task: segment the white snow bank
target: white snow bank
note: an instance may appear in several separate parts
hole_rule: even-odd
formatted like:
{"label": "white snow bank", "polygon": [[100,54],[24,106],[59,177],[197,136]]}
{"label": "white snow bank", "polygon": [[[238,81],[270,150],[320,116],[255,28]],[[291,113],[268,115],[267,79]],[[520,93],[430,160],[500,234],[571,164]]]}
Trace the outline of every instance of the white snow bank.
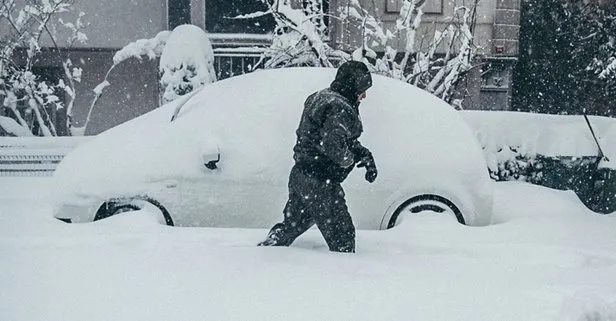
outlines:
{"label": "white snow bank", "polygon": [[564,321],[612,321],[616,320],[616,301],[610,302],[605,300],[606,296],[610,297],[610,293],[592,293],[588,294],[580,292],[573,295],[563,300],[563,305],[559,317],[555,320]]}
{"label": "white snow bank", "polygon": [[[583,205],[576,194],[572,191],[568,190],[556,190],[549,188],[524,182],[514,181],[500,182],[495,183],[496,187],[494,213],[492,217],[492,224],[500,224],[515,220],[523,219],[525,220],[539,218],[544,219],[570,221],[576,220],[581,217],[600,216]],[[579,239],[575,239],[571,235],[571,241],[584,241]]]}
{"label": "white snow bank", "polygon": [[13,200],[21,200],[47,202],[51,200],[55,186],[52,179],[48,177],[0,177],[0,203],[1,203]]}
{"label": "white snow bank", "polygon": [[594,311],[601,316],[610,316],[612,303],[616,301],[614,278],[616,271],[615,215],[591,215],[581,208],[560,203],[567,194],[523,183],[498,183],[495,210],[506,210],[509,216],[498,224],[478,228],[456,224],[444,216],[411,216],[400,226],[388,231],[357,231],[357,254],[330,253],[317,229],[309,230],[289,248],[262,248],[254,245],[266,235],[267,230],[175,228],[152,224],[144,211],[86,224],[65,224],[53,219],[49,207],[31,202],[1,201],[0,207],[0,262],[5,262],[0,276],[0,319],[5,320],[284,320],[449,320],[563,320],[570,321],[605,320],[580,317]]}

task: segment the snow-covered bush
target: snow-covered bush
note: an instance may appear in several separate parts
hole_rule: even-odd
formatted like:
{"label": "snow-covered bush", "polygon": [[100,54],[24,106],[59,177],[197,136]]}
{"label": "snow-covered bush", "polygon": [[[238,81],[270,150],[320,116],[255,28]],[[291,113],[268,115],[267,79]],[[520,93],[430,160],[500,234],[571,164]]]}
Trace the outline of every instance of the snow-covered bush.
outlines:
{"label": "snow-covered bush", "polygon": [[264,52],[259,62],[255,67],[262,65],[266,68],[277,68],[282,67],[305,66],[331,67],[336,64],[332,59],[342,58],[346,60],[350,60],[350,55],[342,51],[332,49],[325,40],[327,36],[327,29],[323,21],[323,0],[316,0],[304,1],[304,9],[298,9],[292,8],[291,1],[285,0],[271,2],[264,2],[270,7],[268,11],[235,17],[235,19],[248,19],[270,14],[274,17],[276,24],[271,45]]}
{"label": "snow-covered bush", "polygon": [[[340,2],[337,17],[330,18],[341,20],[343,33],[352,28],[361,29],[361,44],[349,52],[332,49],[326,40],[328,33],[322,21],[314,18],[324,16],[322,0],[304,1],[303,9],[292,9],[291,1],[279,0],[269,4],[268,12],[262,12],[236,17],[246,19],[268,14],[273,15],[277,24],[271,46],[266,49],[259,64],[266,68],[297,66],[336,66],[339,62],[353,59],[365,62],[372,71],[392,77],[415,85],[430,92],[451,104],[459,105],[453,94],[460,79],[472,66],[475,50],[472,31],[475,20],[478,0],[472,1],[471,5],[456,8],[446,27],[442,30],[435,30],[434,36],[429,45],[419,49],[416,45],[417,31],[423,16],[422,7],[425,1],[417,0],[403,0],[403,5],[394,30],[388,30],[377,16],[364,9],[358,0],[350,0],[345,4]],[[395,48],[398,42],[404,42],[404,51],[400,52]],[[444,54],[437,54],[437,48],[445,48]]]}
{"label": "snow-covered bush", "polygon": [[116,67],[129,58],[135,58],[141,60],[144,56],[151,60],[160,58],[159,69],[161,76],[161,84],[165,90],[161,102],[165,103],[196,90],[202,86],[216,81],[216,74],[214,68],[214,56],[212,46],[206,33],[199,27],[192,25],[180,25],[172,31],[161,31],[155,37],[148,39],[140,39],[128,44],[114,54],[113,64],[107,72],[102,82],[93,89],[95,96],[90,106],[84,129],[88,124],[94,107],[106,88],[112,84],[108,80],[109,76]]}
{"label": "snow-covered bush", "polygon": [[162,100],[166,103],[176,99],[201,87],[206,84],[216,81],[216,74],[214,68],[214,54],[212,46],[206,33],[199,27],[192,25],[180,25],[173,30],[169,36],[160,58],[159,70],[161,73],[161,78],[160,82],[164,89]]}
{"label": "snow-covered bush", "polygon": [[[72,125],[72,111],[75,98],[75,82],[80,82],[82,70],[74,66],[69,56],[69,50],[75,42],[86,42],[87,38],[82,31],[84,26],[81,19],[85,14],[81,11],[74,22],[64,22],[62,17],[71,15],[73,9],[71,0],[32,0],[26,1],[0,0],[0,25],[5,28],[0,35],[0,99],[3,107],[7,109],[9,114],[24,130],[10,130],[15,135],[19,135],[26,130],[35,135],[54,136],[61,132],[70,132]],[[44,48],[43,41],[49,41],[52,45],[51,51],[61,56],[64,77],[55,82],[45,81],[34,70],[34,65],[40,53],[50,48]],[[57,128],[48,112],[48,108],[59,110],[66,108],[67,122],[63,130]],[[62,44],[56,35],[56,24],[52,21],[58,21],[58,25],[71,31]],[[60,92],[68,96],[69,100],[66,105],[58,96]],[[4,121],[0,125],[10,123]]]}
{"label": "snow-covered bush", "polygon": [[[363,37],[361,47],[357,48],[353,54],[354,60],[362,60],[374,71],[413,84],[457,107],[461,104],[453,99],[457,83],[467,71],[471,69],[475,51],[473,43],[474,36],[471,30],[475,23],[478,0],[471,1],[471,6],[461,6],[454,8],[454,14],[449,19],[449,23],[441,30],[434,30],[434,35],[426,47],[418,48],[416,44],[417,34],[423,15],[422,8],[426,2],[421,0],[402,0],[402,6],[394,31],[383,28],[383,23],[374,15],[362,8],[357,0],[352,0],[351,5],[342,11],[342,21],[361,21],[361,26]],[[400,52],[394,48],[393,44],[400,41],[404,42],[404,50]],[[440,46],[445,48],[444,55],[437,55],[437,50]],[[384,53],[380,58],[376,53],[379,48],[384,48]]]}

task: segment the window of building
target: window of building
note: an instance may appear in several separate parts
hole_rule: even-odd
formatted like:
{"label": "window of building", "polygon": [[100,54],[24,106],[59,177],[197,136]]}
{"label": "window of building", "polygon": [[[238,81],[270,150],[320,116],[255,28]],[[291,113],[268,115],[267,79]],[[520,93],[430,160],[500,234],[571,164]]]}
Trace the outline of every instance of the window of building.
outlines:
{"label": "window of building", "polygon": [[[423,11],[425,13],[432,13],[436,14],[443,13],[443,0],[426,0],[426,3],[424,4]],[[398,0],[387,0],[386,5],[386,12],[391,13],[395,13],[400,12],[402,5],[402,1]]]}
{"label": "window of building", "polygon": [[169,30],[173,30],[176,27],[183,24],[191,24],[191,6],[190,4],[191,0],[168,0],[168,24]]}
{"label": "window of building", "polygon": [[266,34],[273,31],[276,24],[274,19],[271,15],[267,15],[259,17],[244,19],[231,19],[234,17],[250,14],[257,12],[264,12],[268,10],[268,6],[260,0],[207,0],[205,13],[206,27],[207,32],[212,33],[229,33],[252,34]]}
{"label": "window of building", "polygon": [[[264,1],[274,2],[270,0],[205,0],[205,25],[216,49],[215,67],[218,79],[223,79],[251,71],[260,59],[260,54],[254,51],[246,52],[238,52],[235,47],[267,46],[269,37],[265,35],[272,33],[276,26],[276,22],[271,14],[243,19],[232,19],[238,16],[249,15],[259,12],[267,12],[269,7]],[[294,9],[303,9],[320,31],[327,35],[326,27],[329,21],[327,14],[329,9],[329,0],[321,0],[322,8],[312,1],[302,0],[292,1]],[[324,15],[320,16],[321,11]]]}
{"label": "window of building", "polygon": [[[274,30],[276,23],[272,15],[267,15],[256,17],[241,19],[232,19],[235,17],[246,15],[250,15],[259,12],[267,12],[268,6],[261,0],[206,0],[205,9],[206,30],[210,33],[226,33],[249,34],[265,34],[270,33]],[[321,8],[315,7],[308,7],[308,1],[302,1],[302,8],[307,11],[307,14],[313,14]],[[322,17],[313,17],[313,23],[328,25],[329,17],[325,15]],[[328,13],[329,7],[329,0],[322,0],[322,12]]]}

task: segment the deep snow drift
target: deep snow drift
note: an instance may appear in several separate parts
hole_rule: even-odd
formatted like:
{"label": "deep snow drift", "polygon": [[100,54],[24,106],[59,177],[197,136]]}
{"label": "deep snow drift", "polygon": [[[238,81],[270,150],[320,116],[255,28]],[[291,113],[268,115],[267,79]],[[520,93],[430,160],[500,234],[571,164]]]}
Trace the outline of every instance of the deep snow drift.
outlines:
{"label": "deep snow drift", "polygon": [[176,228],[157,225],[146,210],[87,224],[65,224],[54,220],[45,199],[52,187],[48,179],[8,179],[0,179],[0,260],[3,266],[0,275],[0,320],[489,320],[616,320],[616,216],[592,214],[569,192],[555,191],[523,183],[497,183],[494,224],[486,227],[468,227],[436,214],[409,217],[399,226],[389,231],[359,231],[356,255],[330,253],[316,229],[309,231],[290,248],[260,248],[253,246],[266,234],[265,230]]}

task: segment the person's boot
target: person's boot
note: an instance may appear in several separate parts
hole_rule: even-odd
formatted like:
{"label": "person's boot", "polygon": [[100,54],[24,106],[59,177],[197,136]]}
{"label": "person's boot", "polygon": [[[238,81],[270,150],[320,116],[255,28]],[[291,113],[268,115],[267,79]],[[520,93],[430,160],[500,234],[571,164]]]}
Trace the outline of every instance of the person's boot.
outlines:
{"label": "person's boot", "polygon": [[258,243],[257,246],[277,246],[280,239],[280,234],[282,231],[282,225],[283,224],[279,223],[275,225],[274,225],[268,234],[266,238],[266,239],[261,242]]}

